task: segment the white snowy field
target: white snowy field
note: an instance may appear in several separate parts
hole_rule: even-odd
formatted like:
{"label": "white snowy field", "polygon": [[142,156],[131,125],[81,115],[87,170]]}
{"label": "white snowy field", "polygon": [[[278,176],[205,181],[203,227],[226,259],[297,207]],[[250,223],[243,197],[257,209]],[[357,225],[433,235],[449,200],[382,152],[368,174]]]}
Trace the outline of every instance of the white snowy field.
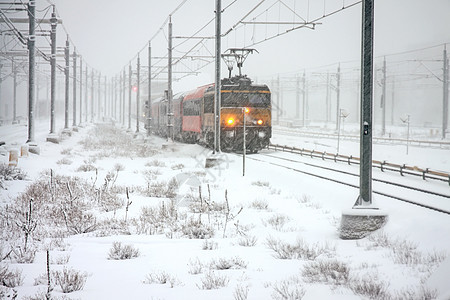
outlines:
{"label": "white snowy field", "polygon": [[[50,250],[50,272],[72,269],[87,277],[82,289],[64,294],[52,274],[52,298],[59,299],[450,299],[450,238],[450,216],[379,196],[375,197],[376,204],[390,215],[384,228],[361,240],[340,240],[338,231],[342,212],[351,208],[359,193],[356,189],[247,159],[246,172],[242,177],[242,156],[228,153],[221,154],[222,164],[205,170],[205,159],[212,153],[201,146],[168,142],[153,135],[147,143],[140,137],[134,139],[121,128],[108,125],[88,125],[59,144],[45,142],[48,124],[37,124],[36,139],[42,154],[19,158],[18,167],[28,175],[26,180],[4,181],[0,191],[1,259],[12,249],[16,250],[0,262],[0,277],[5,269],[23,279],[20,285],[8,288],[0,286],[0,295],[13,295],[15,290],[19,299],[44,299],[47,290],[46,271],[46,250]],[[404,156],[392,156],[397,146],[384,146],[376,151],[396,163],[409,163],[423,167],[444,166],[437,169],[450,170],[448,150],[426,149],[410,149],[412,154],[404,161],[396,160]],[[19,263],[24,246],[24,217],[29,195],[37,195],[40,185],[42,194],[51,195],[40,202],[35,198],[33,203],[36,225],[28,240],[28,252],[36,251],[33,262]],[[26,127],[8,126],[0,126],[0,139],[7,143],[4,149],[17,148],[26,140]],[[109,255],[116,241],[140,252],[130,259],[115,259]],[[126,213],[126,187],[132,202]],[[2,153],[0,163],[8,163],[7,153]],[[78,211],[80,218],[73,221],[71,211]],[[81,229],[87,232],[74,234],[74,229]],[[273,142],[288,138],[275,136]],[[344,142],[343,149],[355,147]],[[450,189],[445,182],[440,189]],[[315,144],[328,144],[314,139]],[[27,187],[35,186],[34,194]]]}

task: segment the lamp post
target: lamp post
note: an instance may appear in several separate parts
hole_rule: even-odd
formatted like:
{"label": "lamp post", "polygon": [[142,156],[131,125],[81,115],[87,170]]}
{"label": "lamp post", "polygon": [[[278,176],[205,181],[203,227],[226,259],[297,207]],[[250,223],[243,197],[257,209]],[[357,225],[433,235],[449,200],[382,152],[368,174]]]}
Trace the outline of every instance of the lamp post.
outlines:
{"label": "lamp post", "polygon": [[[344,109],[339,109],[339,117],[340,121],[342,118],[342,126],[343,128],[343,123],[346,117],[348,117],[349,113]],[[340,140],[341,122],[338,122],[338,138],[337,149],[337,153],[339,153]]]}
{"label": "lamp post", "polygon": [[407,138],[406,151],[407,156],[409,152],[409,144],[410,128],[410,117],[409,113],[406,117],[402,118],[400,118],[403,123],[407,123]]}

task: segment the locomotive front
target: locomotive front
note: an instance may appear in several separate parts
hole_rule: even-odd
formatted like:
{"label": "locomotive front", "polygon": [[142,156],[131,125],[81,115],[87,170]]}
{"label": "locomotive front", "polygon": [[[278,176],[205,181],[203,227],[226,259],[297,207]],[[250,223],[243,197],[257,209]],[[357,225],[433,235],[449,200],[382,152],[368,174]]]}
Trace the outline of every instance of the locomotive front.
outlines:
{"label": "locomotive front", "polygon": [[245,121],[245,131],[246,149],[251,152],[256,152],[268,146],[270,142],[271,134],[271,94],[267,85],[260,85],[252,84],[250,79],[246,77],[231,78],[222,81],[221,96],[221,149],[229,151],[239,151],[243,149],[244,119]]}

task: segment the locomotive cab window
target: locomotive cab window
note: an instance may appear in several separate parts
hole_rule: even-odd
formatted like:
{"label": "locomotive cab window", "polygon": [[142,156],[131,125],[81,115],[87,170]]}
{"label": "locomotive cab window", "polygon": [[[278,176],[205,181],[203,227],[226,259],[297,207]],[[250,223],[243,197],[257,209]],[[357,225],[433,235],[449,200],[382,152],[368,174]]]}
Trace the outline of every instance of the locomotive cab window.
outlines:
{"label": "locomotive cab window", "polygon": [[222,93],[222,106],[227,107],[237,107],[252,106],[256,106],[265,107],[270,105],[270,94],[260,93],[256,93],[234,92],[228,92],[226,93]]}

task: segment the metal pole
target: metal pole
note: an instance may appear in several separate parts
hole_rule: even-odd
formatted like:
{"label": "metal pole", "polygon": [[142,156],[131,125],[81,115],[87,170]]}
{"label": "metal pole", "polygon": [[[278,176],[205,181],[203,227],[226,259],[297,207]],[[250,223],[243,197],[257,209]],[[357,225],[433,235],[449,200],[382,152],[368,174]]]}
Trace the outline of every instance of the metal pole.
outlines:
{"label": "metal pole", "polygon": [[39,78],[40,80],[39,71],[39,62],[36,66],[36,70],[38,70],[34,73],[36,74],[35,85],[36,92],[35,99],[35,110],[36,114],[35,115],[36,117],[40,117],[41,115],[39,105],[39,90],[40,92],[39,84],[40,86]]}
{"label": "metal pole", "polygon": [[409,152],[409,146],[410,130],[410,116],[408,113],[407,118],[407,149],[406,153],[408,156]]}
{"label": "metal pole", "polygon": [[88,67],[86,63],[85,72],[85,105],[86,109],[85,116],[85,121],[87,124],[88,120]]}
{"label": "metal pole", "polygon": [[215,19],[215,27],[216,31],[215,38],[215,99],[215,124],[214,128],[215,132],[214,143],[214,153],[221,151],[220,134],[221,103],[221,40],[221,15],[222,11],[221,6],[221,0],[216,0]]}
{"label": "metal pole", "polygon": [[336,111],[336,130],[339,128],[340,116],[339,117],[340,111],[340,80],[341,82],[340,73],[340,62],[338,65],[337,75],[336,73],[337,78],[336,89],[336,97],[337,101]]}
{"label": "metal pole", "polygon": [[77,82],[77,56],[76,51],[74,48],[73,55],[73,125],[71,126],[76,127],[76,100]]}
{"label": "metal pole", "polygon": [[64,52],[65,54],[65,66],[64,70],[65,78],[65,122],[64,129],[67,130],[69,125],[69,74],[69,36],[67,35]]}
{"label": "metal pole", "polygon": [[95,122],[94,121],[94,72],[95,71],[91,70],[91,123]]}
{"label": "metal pole", "polygon": [[449,80],[449,66],[447,54],[446,45],[444,46],[443,57],[443,64],[444,62],[443,69],[443,113],[442,134],[442,139],[446,139],[446,131],[448,126],[448,122],[449,100],[448,98],[449,94],[449,86],[448,88]]}
{"label": "metal pole", "polygon": [[172,114],[173,116],[172,109],[172,96],[173,98],[172,89],[172,36],[172,26],[171,15],[169,16],[168,33],[168,115],[168,134],[167,139],[173,139]]}
{"label": "metal pole", "polygon": [[327,124],[330,120],[330,79],[329,72],[327,72],[327,79],[326,96],[326,122]]}
{"label": "metal pole", "polygon": [[302,99],[303,102],[302,103],[303,114],[302,127],[305,127],[306,125],[306,76],[304,71],[302,81],[303,82]]}
{"label": "metal pole", "polygon": [[[1,93],[2,83],[2,75],[3,61],[1,57],[0,58],[0,112],[3,112],[0,116],[1,119],[2,115],[5,120],[7,116],[7,114],[6,109],[4,108],[2,109]],[[5,105],[6,107],[6,104]]]}
{"label": "metal pole", "polygon": [[122,124],[125,125],[125,103],[126,93],[126,72],[124,68],[123,73],[122,90],[123,97],[122,98],[123,102],[122,103],[122,111],[121,116],[122,120]]}
{"label": "metal pole", "polygon": [[117,76],[115,76],[111,79],[113,80],[113,85],[111,87],[111,93],[113,94],[114,102],[114,107],[113,118],[115,121],[117,114]]}
{"label": "metal pole", "polygon": [[152,111],[151,94],[152,90],[151,86],[152,82],[151,77],[151,44],[149,41],[148,48],[148,96],[147,105],[148,105],[146,114],[147,116],[147,136],[151,136],[151,123]]}
{"label": "metal pole", "polygon": [[277,101],[276,106],[277,104],[277,109],[276,122],[278,126],[280,124],[279,119],[282,112],[280,108],[280,93],[281,95],[280,86],[280,79],[278,74],[277,77]]}
{"label": "metal pole", "polygon": [[246,108],[242,108],[243,114],[243,176],[245,176],[245,169],[246,151]]}
{"label": "metal pole", "polygon": [[391,105],[391,125],[394,125],[394,110],[395,104],[394,106],[395,100],[395,81],[393,76],[392,79],[392,88]]}
{"label": "metal pole", "polygon": [[100,122],[102,116],[101,111],[102,111],[101,106],[101,74],[99,71],[98,78],[98,84],[97,91],[98,89],[98,94],[97,107],[98,105],[97,114],[97,118]]}
{"label": "metal pole", "polygon": [[299,119],[300,117],[300,79],[298,75],[296,75],[296,119]]}
{"label": "metal pole", "polygon": [[79,112],[79,124],[83,123],[82,122],[82,97],[82,89],[83,83],[82,78],[83,80],[82,74],[83,72],[82,59],[80,56],[80,91],[79,89],[80,93]]}
{"label": "metal pole", "polygon": [[104,112],[103,116],[106,117],[107,115],[107,111],[108,113],[107,108],[107,76],[104,76]]}
{"label": "metal pole", "polygon": [[137,62],[137,75],[136,94],[136,133],[139,133],[139,128],[140,110],[140,106],[139,102],[140,94],[140,58],[138,53]]}
{"label": "metal pole", "polygon": [[35,42],[36,38],[35,33],[36,22],[35,17],[35,12],[36,4],[34,0],[30,0],[28,4],[29,28],[28,46],[29,56],[29,67],[28,104],[28,138],[27,143],[35,143],[34,113],[35,97]]}
{"label": "metal pole", "polygon": [[[341,121],[339,121],[338,134],[337,152],[338,154],[340,150],[340,139],[341,125]],[[342,122],[343,120],[342,109],[339,109],[339,118],[342,118]]]}
{"label": "metal pole", "polygon": [[17,122],[17,70],[14,58],[12,58],[12,63],[13,81],[13,124],[16,124]]}
{"label": "metal pole", "polygon": [[372,104],[373,96],[373,35],[374,29],[373,25],[374,21],[374,0],[363,0],[362,5],[362,37],[361,78],[361,100],[360,145],[360,192],[357,205],[372,205],[372,121],[372,114],[373,108]]}
{"label": "metal pole", "polygon": [[128,130],[131,131],[131,106],[132,88],[132,68],[130,63],[129,68],[129,94],[128,111]]}
{"label": "metal pole", "polygon": [[382,73],[383,71],[382,86],[382,96],[381,100],[382,116],[382,130],[381,135],[384,136],[386,132],[386,60],[385,56],[383,62],[383,66]]}

